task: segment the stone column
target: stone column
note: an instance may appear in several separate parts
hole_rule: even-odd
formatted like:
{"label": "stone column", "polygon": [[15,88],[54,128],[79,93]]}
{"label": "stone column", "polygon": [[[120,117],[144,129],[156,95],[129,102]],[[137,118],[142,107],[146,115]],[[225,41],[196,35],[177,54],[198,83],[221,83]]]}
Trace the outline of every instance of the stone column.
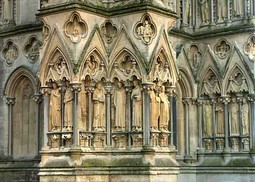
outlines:
{"label": "stone column", "polygon": [[106,130],[107,134],[106,139],[106,144],[109,149],[111,146],[111,98],[112,92],[111,94],[112,88],[111,83],[107,83],[106,87],[105,85],[106,97]]}
{"label": "stone column", "polygon": [[37,144],[37,154],[38,156],[41,149],[40,147],[41,147],[40,135],[41,135],[40,129],[41,129],[40,111],[40,107],[42,100],[42,95],[40,94],[35,94],[34,98],[34,102],[35,101],[37,105],[36,112],[36,134],[37,140],[36,138]]}
{"label": "stone column", "polygon": [[185,5],[185,1],[189,1],[187,0],[182,0],[182,20],[181,27],[184,28],[182,27],[187,27],[188,23],[187,25],[187,22],[184,22],[184,18],[185,18],[187,12],[184,10],[186,9]]}
{"label": "stone column", "polygon": [[13,155],[13,106],[15,103],[15,98],[13,97],[7,97],[6,99],[6,103],[8,106],[8,156],[12,157]]}
{"label": "stone column", "polygon": [[144,138],[143,144],[145,149],[150,148],[150,100],[148,91],[151,89],[152,89],[153,84],[151,83],[142,83],[142,107],[143,115],[142,113],[143,119],[142,118],[143,124],[143,140]]}
{"label": "stone column", "polygon": [[[65,117],[64,119],[65,115],[65,108],[64,99],[66,90],[66,86],[63,84],[59,84],[59,91],[61,95],[61,132],[65,126]],[[60,136],[60,147],[64,147],[64,140],[62,138],[62,133]]]}
{"label": "stone column", "polygon": [[128,134],[128,147],[131,147],[131,137],[130,133],[132,129],[131,116],[132,116],[131,111],[131,99],[132,87],[131,85],[127,85],[126,87],[125,85],[126,95],[126,114],[127,118]]}
{"label": "stone column", "polygon": [[217,132],[216,123],[216,105],[217,101],[216,98],[211,98],[212,114],[212,118],[213,132],[212,130],[213,134],[212,132],[213,138],[213,150],[216,150],[216,130]]}
{"label": "stone column", "polygon": [[242,117],[243,113],[242,110],[243,96],[241,95],[237,95],[237,99],[239,114],[238,113],[239,123],[239,131],[241,137],[243,135],[242,122]]}
{"label": "stone column", "polygon": [[78,95],[81,90],[81,83],[72,83],[71,86],[72,86],[71,89],[73,92],[74,97],[73,108],[73,146],[79,146],[79,139],[78,122]]}
{"label": "stone column", "polygon": [[202,125],[203,115],[202,109],[203,105],[203,101],[198,99],[197,106],[198,104],[198,137],[199,135],[198,139],[199,137],[198,141],[198,145],[199,149],[202,149],[203,147],[203,143],[202,145],[203,141],[203,134],[202,129],[203,131],[202,127],[203,129]]}
{"label": "stone column", "polygon": [[47,135],[49,128],[49,109],[50,99],[51,89],[48,87],[42,87],[42,90],[41,91],[43,95],[44,112],[44,121],[43,138],[43,150],[45,150],[49,149],[48,140],[48,133]]}
{"label": "stone column", "polygon": [[214,0],[210,0],[210,10],[209,15],[210,13],[210,26],[214,26],[215,25],[214,16]]}
{"label": "stone column", "polygon": [[251,150],[254,154],[254,161],[255,159],[255,94],[251,94],[253,95],[249,95],[249,100],[251,104],[251,120],[250,120],[251,122],[250,127],[251,125],[250,130],[251,133],[250,134],[251,140],[250,138],[251,142]]}
{"label": "stone column", "polygon": [[189,125],[189,106],[190,98],[183,98],[184,107],[185,117],[185,156],[188,157],[190,156],[190,140]]}
{"label": "stone column", "polygon": [[225,136],[224,141],[224,152],[228,152],[230,151],[229,146],[229,120],[228,113],[229,115],[228,110],[228,105],[230,102],[230,97],[222,97],[222,101],[224,104],[224,135],[225,133],[224,138]]}
{"label": "stone column", "polygon": [[227,0],[227,22],[228,24],[231,23],[231,19],[230,8],[231,8],[230,5],[230,1],[232,0]]}
{"label": "stone column", "polygon": [[88,131],[91,132],[92,128],[92,117],[93,117],[92,113],[93,115],[92,110],[92,95],[94,90],[94,86],[87,86],[85,89],[87,93],[88,99],[88,123],[89,121],[88,126]]}

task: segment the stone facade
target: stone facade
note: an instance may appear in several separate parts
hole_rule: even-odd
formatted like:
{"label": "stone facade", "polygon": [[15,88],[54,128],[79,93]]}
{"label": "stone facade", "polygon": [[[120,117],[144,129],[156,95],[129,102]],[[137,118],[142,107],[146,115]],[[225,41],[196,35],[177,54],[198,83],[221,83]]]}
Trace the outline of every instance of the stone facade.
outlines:
{"label": "stone facade", "polygon": [[134,181],[171,181],[175,182],[234,181],[251,182],[255,177],[255,97],[254,93],[255,69],[255,37],[254,32],[255,0],[249,0],[106,0],[51,0],[31,1],[1,0],[0,5],[0,91],[1,95],[0,104],[0,176],[3,181]]}

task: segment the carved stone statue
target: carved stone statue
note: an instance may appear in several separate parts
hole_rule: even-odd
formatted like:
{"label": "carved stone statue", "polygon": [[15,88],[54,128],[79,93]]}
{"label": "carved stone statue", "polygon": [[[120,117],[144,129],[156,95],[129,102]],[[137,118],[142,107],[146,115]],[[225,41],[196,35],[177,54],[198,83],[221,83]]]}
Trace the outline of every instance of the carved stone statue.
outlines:
{"label": "carved stone statue", "polygon": [[243,135],[249,135],[250,131],[249,133],[249,107],[247,101],[247,99],[245,98],[243,99],[242,112],[242,127]]}
{"label": "carved stone statue", "polygon": [[103,87],[101,82],[98,82],[94,91],[92,101],[93,99],[94,107],[94,115],[93,130],[96,131],[105,131],[105,91]]}
{"label": "carved stone statue", "polygon": [[213,123],[212,118],[212,108],[210,102],[211,101],[206,101],[204,105],[203,113],[204,125],[204,132],[205,136],[212,136],[212,128],[213,130],[212,123]]}
{"label": "carved stone statue", "polygon": [[52,127],[52,131],[56,130],[60,130],[61,126],[61,97],[56,83],[53,83],[53,88],[51,93],[50,102],[50,118],[49,116],[51,123]]}
{"label": "carved stone statue", "polygon": [[239,0],[233,0],[233,8],[234,16],[241,16],[243,14],[242,11],[243,6],[242,5],[243,1]]}
{"label": "carved stone statue", "polygon": [[183,23],[185,24],[189,24],[191,15],[191,0],[186,0],[182,3],[184,3],[184,8],[185,10],[184,9]]}
{"label": "carved stone statue", "polygon": [[73,93],[70,88],[67,88],[67,89],[65,93],[64,99],[65,109],[65,113],[64,117],[65,121],[65,126],[68,127],[72,126],[73,108]]}
{"label": "carved stone statue", "polygon": [[156,83],[154,83],[153,88],[154,89],[149,91],[150,99],[150,111],[151,127],[151,131],[158,131],[158,122],[160,114],[160,101],[161,101],[159,96],[157,96],[156,91],[157,87]]}
{"label": "carved stone statue", "polygon": [[161,86],[161,91],[159,95],[161,101],[160,106],[160,130],[163,131],[168,131],[168,127],[170,118],[170,105],[167,94],[165,92],[165,87],[163,86]]}
{"label": "carved stone statue", "polygon": [[223,21],[226,17],[226,6],[227,8],[226,0],[218,0],[216,1],[217,5],[217,20],[218,22]]}
{"label": "carved stone statue", "polygon": [[114,130],[117,131],[124,131],[125,129],[125,116],[126,98],[126,94],[123,83],[122,82],[118,82],[117,85],[117,87],[114,93],[114,97],[115,115]]}
{"label": "carved stone statue", "polygon": [[220,136],[224,136],[224,109],[222,104],[217,104],[216,108],[216,112],[217,126],[217,135]]}
{"label": "carved stone statue", "polygon": [[209,9],[209,5],[208,0],[198,0],[198,1],[200,4],[201,15],[202,23],[204,24],[209,23],[209,14],[210,10]]}
{"label": "carved stone statue", "polygon": [[229,115],[230,123],[230,132],[232,136],[235,136],[240,134],[239,119],[239,109],[238,104],[236,98],[233,98],[232,101],[231,105],[230,103],[229,113],[230,117]]}
{"label": "carved stone statue", "polygon": [[135,131],[140,131],[142,128],[142,100],[141,89],[138,80],[134,80],[133,85],[134,83],[134,88],[131,95],[133,106],[133,115],[132,130]]}

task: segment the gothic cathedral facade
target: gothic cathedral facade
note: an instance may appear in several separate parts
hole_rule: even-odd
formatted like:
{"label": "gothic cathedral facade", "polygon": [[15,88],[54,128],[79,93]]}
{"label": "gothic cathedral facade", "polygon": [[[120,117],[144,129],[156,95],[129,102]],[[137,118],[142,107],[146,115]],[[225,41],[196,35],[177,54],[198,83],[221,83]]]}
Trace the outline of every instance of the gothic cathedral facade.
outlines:
{"label": "gothic cathedral facade", "polygon": [[30,0],[0,0],[0,182],[18,181],[63,182],[67,181],[82,182],[211,182],[217,181],[252,182],[255,178],[255,20],[255,0]]}

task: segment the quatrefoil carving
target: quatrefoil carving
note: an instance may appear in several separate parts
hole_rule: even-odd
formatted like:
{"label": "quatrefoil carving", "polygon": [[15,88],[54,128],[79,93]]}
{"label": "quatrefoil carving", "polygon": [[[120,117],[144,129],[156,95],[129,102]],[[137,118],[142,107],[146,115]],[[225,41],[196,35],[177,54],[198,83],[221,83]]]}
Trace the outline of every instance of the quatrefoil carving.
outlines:
{"label": "quatrefoil carving", "polygon": [[14,44],[12,40],[8,40],[10,41],[7,41],[5,46],[4,47],[2,51],[3,58],[5,59],[7,65],[10,66],[11,66],[16,59],[17,59],[18,55],[18,49],[16,45]]}
{"label": "quatrefoil carving", "polygon": [[29,61],[33,63],[37,61],[39,57],[39,48],[40,48],[42,44],[38,39],[36,36],[31,36],[24,48],[24,52],[25,56],[29,59]]}
{"label": "quatrefoil carving", "polygon": [[82,20],[79,14],[75,12],[75,13],[72,14],[69,20],[69,21],[66,22],[65,27],[65,32],[66,36],[70,38],[70,40],[74,43],[79,43],[83,37],[84,38],[87,34],[87,26],[86,22]]}

